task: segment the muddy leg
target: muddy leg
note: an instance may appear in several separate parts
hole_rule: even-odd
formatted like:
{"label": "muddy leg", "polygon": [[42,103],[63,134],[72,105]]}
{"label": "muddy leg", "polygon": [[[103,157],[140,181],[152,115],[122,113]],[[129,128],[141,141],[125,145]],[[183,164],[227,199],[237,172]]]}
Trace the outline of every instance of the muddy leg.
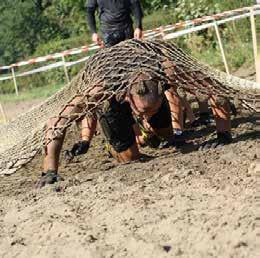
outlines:
{"label": "muddy leg", "polygon": [[182,104],[186,112],[187,117],[191,124],[196,120],[196,119],[190,104],[187,100],[188,99],[184,98],[182,100]]}
{"label": "muddy leg", "polygon": [[209,141],[203,144],[200,149],[204,149],[215,148],[228,144],[232,142],[231,130],[230,109],[228,101],[224,99],[216,99],[218,98],[211,96],[210,100],[212,104],[212,109],[216,123],[217,137],[218,138]]}
{"label": "muddy leg", "polygon": [[229,101],[224,100],[218,101],[216,97],[212,96],[210,99],[212,109],[216,124],[216,128],[217,132],[230,132],[231,130],[231,125],[230,106],[228,102]]}
{"label": "muddy leg", "polygon": [[125,163],[126,162],[137,160],[140,158],[140,153],[136,143],[133,144],[133,145],[126,150],[125,151],[117,152],[112,146],[110,152],[115,159],[119,162]]}

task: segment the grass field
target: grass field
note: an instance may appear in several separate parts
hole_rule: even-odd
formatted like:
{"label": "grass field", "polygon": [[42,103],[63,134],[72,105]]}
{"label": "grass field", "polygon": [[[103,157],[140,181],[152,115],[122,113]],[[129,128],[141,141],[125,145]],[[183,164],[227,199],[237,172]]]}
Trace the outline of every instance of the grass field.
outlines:
{"label": "grass field", "polygon": [[31,100],[36,99],[45,99],[49,97],[62,88],[63,84],[56,84],[54,85],[48,85],[43,87],[39,87],[26,90],[19,92],[19,93],[18,97],[15,93],[5,94],[0,95],[0,102],[4,103],[7,102],[14,102]]}

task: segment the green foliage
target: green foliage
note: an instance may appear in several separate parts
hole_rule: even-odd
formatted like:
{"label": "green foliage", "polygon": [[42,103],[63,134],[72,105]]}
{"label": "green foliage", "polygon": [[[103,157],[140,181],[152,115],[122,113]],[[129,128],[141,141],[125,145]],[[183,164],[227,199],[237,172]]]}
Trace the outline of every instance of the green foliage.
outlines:
{"label": "green foliage", "polygon": [[39,42],[46,42],[54,35],[60,32],[57,26],[53,24],[50,20],[46,19],[41,15],[42,11],[40,8],[35,5],[33,1],[23,1],[16,0],[12,1],[4,1],[0,3],[1,14],[0,23],[0,50],[1,48],[0,57],[0,63],[4,64],[8,64],[14,62],[31,54],[32,54]]}
{"label": "green foliage", "polygon": [[0,1],[0,8],[1,13],[0,20],[0,64],[9,64],[20,60],[33,54],[37,47],[50,41],[69,38],[83,33],[86,35],[86,26],[84,5],[85,1],[83,0],[56,0],[52,1],[46,0],[30,0],[26,1],[16,0],[11,1]]}
{"label": "green foliage", "polygon": [[143,0],[142,3],[143,6],[146,12],[152,12],[159,9],[164,9],[164,10],[169,7],[173,7],[177,4],[178,0]]}
{"label": "green foliage", "polygon": [[[85,0],[2,0],[0,3],[0,65],[5,65],[32,57],[45,55],[76,47],[90,43],[90,36],[87,25],[86,20]],[[254,4],[255,0],[231,0],[225,1],[203,0],[141,0],[145,14],[144,21],[144,29],[149,29],[163,25],[172,24],[181,20],[193,19],[199,17],[210,14],[233,9]],[[252,61],[251,36],[249,20],[245,19],[244,20],[226,24],[221,26],[221,34],[230,65],[234,69],[245,62],[247,63]],[[223,66],[214,30],[210,29],[201,32],[195,33],[175,39],[176,43],[198,58],[223,69]],[[61,84],[65,82],[64,72],[62,67],[47,72],[17,79],[20,90],[39,88],[43,85]],[[0,82],[0,93],[14,92],[14,88],[12,80],[7,82]],[[69,68],[70,76],[74,76],[83,65],[83,64]],[[35,68],[42,65],[42,64],[32,66],[19,68],[19,72],[26,70]],[[65,58],[70,61],[81,57],[77,55],[78,56]]]}

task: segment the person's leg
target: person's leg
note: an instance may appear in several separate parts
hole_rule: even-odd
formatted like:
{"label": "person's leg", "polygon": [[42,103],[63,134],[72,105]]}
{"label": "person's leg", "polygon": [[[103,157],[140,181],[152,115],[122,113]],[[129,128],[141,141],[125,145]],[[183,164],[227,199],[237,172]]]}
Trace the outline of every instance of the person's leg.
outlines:
{"label": "person's leg", "polygon": [[192,124],[196,119],[190,104],[186,98],[182,98],[182,104],[184,108],[188,119],[191,124]]}
{"label": "person's leg", "polygon": [[230,106],[227,100],[221,99],[219,102],[216,97],[212,96],[210,99],[211,103],[211,106],[216,123],[216,128],[217,132],[230,132],[231,130],[231,123],[230,110]]}
{"label": "person's leg", "polygon": [[108,31],[103,33],[103,38],[105,46],[106,47],[111,47],[127,39],[133,38],[133,33],[131,33],[131,28],[128,28],[124,30],[118,30]]}
{"label": "person's leg", "polygon": [[228,144],[232,142],[231,127],[230,111],[230,107],[228,101],[224,99],[220,99],[216,97],[212,96],[210,99],[211,103],[211,106],[216,123],[217,137],[216,139],[212,139],[202,145],[200,148],[202,150],[204,149],[215,148]]}
{"label": "person's leg", "polygon": [[131,146],[127,149],[123,151],[116,151],[112,145],[110,152],[113,157],[119,162],[125,163],[126,162],[137,160],[140,158],[140,153],[138,149],[137,143],[135,141],[132,146]]}
{"label": "person's leg", "polygon": [[135,122],[132,116],[131,111],[129,104],[125,103],[121,104],[117,103],[115,100],[111,100],[110,106],[106,111],[99,115],[99,120],[100,126],[109,144],[110,152],[117,161],[122,162],[126,162],[136,160],[140,157],[140,153],[138,149],[133,128],[133,125]]}

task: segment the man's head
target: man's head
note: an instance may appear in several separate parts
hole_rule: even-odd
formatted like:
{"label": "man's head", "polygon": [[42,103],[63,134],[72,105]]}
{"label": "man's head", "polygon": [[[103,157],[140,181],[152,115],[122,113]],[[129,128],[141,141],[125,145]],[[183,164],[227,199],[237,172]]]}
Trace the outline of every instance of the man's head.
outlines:
{"label": "man's head", "polygon": [[163,95],[163,90],[161,82],[152,77],[146,73],[139,73],[136,77],[132,82],[129,92],[128,96],[128,100],[130,104],[132,109],[137,116],[150,117],[156,113],[159,109],[162,103]]}

